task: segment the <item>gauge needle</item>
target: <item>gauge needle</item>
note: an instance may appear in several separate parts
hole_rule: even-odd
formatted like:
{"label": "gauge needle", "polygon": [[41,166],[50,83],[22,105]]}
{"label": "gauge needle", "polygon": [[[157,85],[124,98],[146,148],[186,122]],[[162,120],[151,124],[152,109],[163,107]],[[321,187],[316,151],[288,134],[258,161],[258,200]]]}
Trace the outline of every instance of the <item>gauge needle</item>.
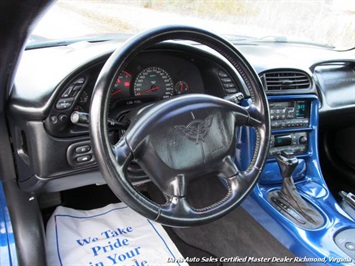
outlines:
{"label": "gauge needle", "polygon": [[137,93],[137,95],[141,95],[149,92],[153,92],[158,90],[160,88],[157,86],[152,86],[151,88],[141,92]]}
{"label": "gauge needle", "polygon": [[120,90],[117,90],[111,93],[111,96],[113,96],[123,91],[119,89]]}

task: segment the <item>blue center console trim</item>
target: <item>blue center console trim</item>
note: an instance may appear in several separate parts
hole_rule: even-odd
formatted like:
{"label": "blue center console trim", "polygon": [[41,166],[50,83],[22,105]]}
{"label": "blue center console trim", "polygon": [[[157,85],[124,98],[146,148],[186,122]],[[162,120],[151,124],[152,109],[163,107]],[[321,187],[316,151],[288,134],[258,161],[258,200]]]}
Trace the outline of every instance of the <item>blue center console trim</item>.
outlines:
{"label": "blue center console trim", "polygon": [[[338,247],[334,240],[335,235],[344,230],[350,228],[355,228],[355,222],[341,208],[337,203],[331,194],[323,178],[320,167],[318,153],[318,98],[314,95],[296,95],[292,96],[268,96],[269,102],[307,100],[310,104],[310,118],[308,126],[295,128],[280,128],[272,130],[272,134],[288,134],[292,132],[308,132],[308,145],[307,150],[303,153],[296,156],[301,162],[295,172],[295,184],[302,197],[320,211],[325,221],[323,225],[315,229],[305,229],[301,228],[284,216],[269,203],[267,196],[270,191],[281,189],[282,180],[280,172],[274,156],[270,156],[267,161],[258,183],[253,191],[247,198],[242,205],[248,212],[255,219],[286,247],[294,253],[297,257],[318,258],[325,258],[327,265],[353,265],[354,261],[349,262],[349,256]],[[249,147],[254,147],[255,141],[252,130],[248,134],[243,134],[240,146]],[[245,169],[250,162],[250,158],[237,158],[237,162],[241,169]],[[305,264],[317,265],[306,260]],[[318,265],[325,265],[321,261]]]}
{"label": "blue center console trim", "polygon": [[12,228],[12,226],[6,202],[3,187],[1,182],[0,184],[0,265],[18,265],[16,249],[15,240]]}

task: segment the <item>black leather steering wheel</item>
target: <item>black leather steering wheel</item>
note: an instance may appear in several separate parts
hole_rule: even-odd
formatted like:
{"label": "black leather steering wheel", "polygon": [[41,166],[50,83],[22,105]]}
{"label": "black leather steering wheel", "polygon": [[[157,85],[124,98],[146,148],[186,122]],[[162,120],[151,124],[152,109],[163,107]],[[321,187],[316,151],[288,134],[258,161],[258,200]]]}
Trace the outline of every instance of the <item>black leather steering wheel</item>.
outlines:
{"label": "black leather steering wheel", "polygon": [[[266,160],[270,137],[270,123],[267,99],[258,76],[248,62],[232,44],[220,37],[207,31],[191,27],[181,26],[166,26],[147,31],[132,38],[113,53],[104,66],[96,83],[92,99],[90,113],[90,128],[93,150],[100,170],[108,185],[117,196],[130,207],[147,218],[171,226],[188,226],[206,223],[218,219],[240,204],[256,183]],[[251,101],[249,106],[243,107],[226,100],[208,95],[194,94],[175,97],[156,103],[138,114],[131,123],[124,136],[114,146],[110,142],[108,136],[107,121],[111,89],[118,75],[136,55],[148,47],[166,40],[188,40],[198,42],[213,49],[226,58],[239,74],[250,93]],[[187,200],[187,187],[194,178],[201,178],[210,173],[218,173],[227,185],[228,193],[222,200],[202,209],[194,209]],[[144,196],[128,181],[127,168],[132,159],[136,161],[167,199],[166,204],[157,204]],[[255,128],[256,138],[254,152],[250,165],[245,171],[240,171],[235,163],[236,143],[235,133],[236,127],[243,125]]]}

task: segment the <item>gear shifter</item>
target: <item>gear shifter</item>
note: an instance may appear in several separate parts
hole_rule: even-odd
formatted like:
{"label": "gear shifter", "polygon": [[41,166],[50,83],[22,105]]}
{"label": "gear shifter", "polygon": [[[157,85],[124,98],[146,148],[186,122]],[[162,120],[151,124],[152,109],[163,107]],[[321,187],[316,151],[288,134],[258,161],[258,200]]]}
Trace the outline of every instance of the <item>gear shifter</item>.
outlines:
{"label": "gear shifter", "polygon": [[281,190],[272,192],[270,193],[269,198],[271,202],[283,215],[288,217],[295,221],[298,224],[310,228],[314,228],[322,225],[324,220],[322,216],[318,211],[318,210],[302,198],[296,188],[293,180],[292,175],[297,166],[299,162],[297,158],[295,157],[293,152],[289,150],[286,150],[281,152],[276,158],[282,177],[282,185]]}
{"label": "gear shifter", "polygon": [[297,158],[293,156],[293,154],[291,151],[287,150],[283,151],[282,151],[281,155],[279,155],[276,157],[283,179],[287,178],[291,178],[292,175],[298,164],[299,163]]}
{"label": "gear shifter", "polygon": [[293,154],[293,152],[286,150],[287,151],[282,151],[282,153],[276,157],[281,172],[282,178],[282,189],[278,193],[280,197],[290,204],[291,208],[292,207],[308,221],[312,223],[316,222],[307,214],[309,211],[308,205],[298,192],[293,180],[292,175],[298,164],[298,160]]}

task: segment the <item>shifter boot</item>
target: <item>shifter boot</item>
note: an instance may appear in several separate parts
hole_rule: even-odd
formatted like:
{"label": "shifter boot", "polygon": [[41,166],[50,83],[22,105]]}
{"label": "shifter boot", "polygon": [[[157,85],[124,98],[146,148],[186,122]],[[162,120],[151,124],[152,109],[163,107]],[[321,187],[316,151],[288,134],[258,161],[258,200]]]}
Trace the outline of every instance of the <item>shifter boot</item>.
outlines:
{"label": "shifter boot", "polygon": [[312,217],[311,215],[313,211],[313,208],[309,208],[308,203],[301,197],[296,188],[292,177],[285,177],[287,178],[283,178],[282,188],[278,193],[279,197],[283,199],[288,203],[300,214],[307,220],[312,223],[315,224],[316,222]]}
{"label": "shifter boot", "polygon": [[294,157],[292,152],[288,151],[284,151],[276,157],[280,170],[282,177],[282,186],[280,191],[274,191],[269,193],[268,198],[272,205],[276,208],[285,216],[292,219],[295,223],[301,226],[308,228],[316,228],[320,226],[324,223],[324,219],[317,209],[301,197],[295,186],[292,176],[293,171],[294,171],[298,164],[298,159]]}

